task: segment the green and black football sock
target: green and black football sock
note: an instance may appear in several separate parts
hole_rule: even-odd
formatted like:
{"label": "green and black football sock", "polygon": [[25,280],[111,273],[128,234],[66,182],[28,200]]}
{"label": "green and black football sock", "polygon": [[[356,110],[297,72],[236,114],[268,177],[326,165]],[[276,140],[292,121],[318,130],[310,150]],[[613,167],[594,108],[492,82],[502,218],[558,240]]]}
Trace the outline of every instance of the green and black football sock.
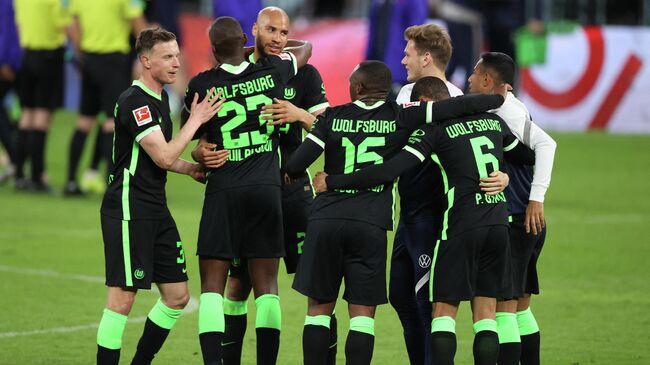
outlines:
{"label": "green and black football sock", "polygon": [[257,364],[263,365],[276,363],[279,348],[281,324],[281,315],[280,300],[278,295],[270,294],[264,294],[255,299],[256,311],[256,324],[257,346]]}
{"label": "green and black football sock", "polygon": [[205,365],[221,365],[222,361],[222,340],[225,327],[223,309],[223,298],[221,294],[212,292],[201,293],[199,307],[199,337],[202,354]]}
{"label": "green and black football sock", "polygon": [[521,365],[540,365],[540,331],[536,320],[530,308],[517,313],[517,321],[521,338],[521,357],[520,359]]}
{"label": "green and black football sock", "polygon": [[446,365],[450,365],[454,363],[454,359],[457,347],[457,343],[455,331],[456,324],[454,318],[447,316],[443,316],[434,318],[431,323],[431,345],[432,357],[434,364]]}
{"label": "green and black football sock", "polygon": [[374,333],[374,318],[363,316],[358,316],[350,319],[350,329],[346,340],[345,353],[347,363],[363,365],[370,364],[374,349],[374,342],[375,338]]}
{"label": "green and black football sock", "polygon": [[96,358],[97,362],[97,365],[116,365],[119,363],[121,344],[122,346],[122,338],[127,319],[127,316],[114,312],[108,309],[104,309],[102,318],[99,325],[97,333],[97,343],[98,349]]}
{"label": "green and black football sock", "polygon": [[485,319],[475,322],[473,326],[475,335],[473,344],[474,364],[477,365],[493,365],[497,363],[499,352],[499,340],[497,332],[497,325],[495,320],[489,319]]}
{"label": "green and black football sock", "polygon": [[247,301],[232,301],[225,297],[224,304],[225,331],[222,344],[223,358],[224,365],[237,365],[241,364],[242,348],[247,325]]}
{"label": "green and black football sock", "polygon": [[303,346],[303,360],[305,365],[326,365],[328,360],[328,356],[330,341],[330,327],[331,317],[327,315],[320,315],[316,316],[306,316],[304,325],[302,342]]}
{"label": "green and black football sock", "polygon": [[149,365],[162,346],[172,328],[182,313],[182,309],[173,309],[168,307],[159,299],[149,313],[145,325],[143,332],[138,344],[136,353],[131,363],[133,365]]}
{"label": "green and black football sock", "polygon": [[521,343],[517,321],[515,313],[503,312],[497,312],[496,314],[497,330],[499,342],[499,352],[498,365],[518,365],[521,353]]}

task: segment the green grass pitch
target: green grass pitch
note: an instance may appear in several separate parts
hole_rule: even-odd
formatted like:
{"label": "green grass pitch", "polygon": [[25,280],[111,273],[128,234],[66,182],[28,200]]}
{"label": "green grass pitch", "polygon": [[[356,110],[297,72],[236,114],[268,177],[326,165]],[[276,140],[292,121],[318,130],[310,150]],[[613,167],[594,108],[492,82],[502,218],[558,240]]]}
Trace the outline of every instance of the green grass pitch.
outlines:
{"label": "green grass pitch", "polygon": [[[554,134],[558,144],[554,174],[545,209],[549,228],[546,244],[540,263],[542,294],[533,300],[533,308],[542,331],[542,362],[548,364],[650,364],[650,314],[650,273],[647,264],[650,253],[650,242],[646,229],[650,224],[650,137],[589,133],[585,134]],[[74,115],[67,113],[58,113],[48,141],[47,169],[59,195],[47,196],[16,193],[7,185],[0,187],[0,364],[89,364],[94,362],[96,329],[105,301],[106,290],[103,285],[103,254],[99,218],[100,196],[85,199],[65,199],[60,196],[65,171],[69,140],[74,124]],[[187,254],[191,293],[196,299],[199,294],[197,260],[194,255],[202,198],[202,187],[186,177],[170,174],[168,186],[169,206],[180,230]],[[280,283],[283,323],[279,364],[301,364],[301,336],[307,300],[290,288],[291,278],[281,271]],[[180,319],[157,358],[157,364],[201,364],[197,330],[197,314],[195,310]],[[408,364],[398,319],[389,305],[383,305],[377,312],[374,364]],[[463,304],[458,322],[457,364],[470,364],[472,336],[468,304]],[[127,364],[133,354],[143,326],[142,320],[127,324],[123,343],[122,362]],[[156,298],[156,293],[140,291],[130,318],[145,317]],[[346,304],[341,300],[336,308],[339,321],[339,362],[344,361],[343,350],[348,324]],[[249,320],[243,363],[254,364],[255,343],[253,320]],[[254,306],[249,304],[249,313],[254,314]]]}

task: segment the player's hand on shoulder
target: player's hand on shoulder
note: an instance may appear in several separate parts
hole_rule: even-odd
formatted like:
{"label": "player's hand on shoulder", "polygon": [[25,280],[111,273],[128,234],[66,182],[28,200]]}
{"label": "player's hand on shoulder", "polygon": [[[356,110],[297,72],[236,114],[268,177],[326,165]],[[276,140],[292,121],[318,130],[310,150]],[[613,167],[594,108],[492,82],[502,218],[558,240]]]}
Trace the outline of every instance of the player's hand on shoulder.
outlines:
{"label": "player's hand on shoulder", "polygon": [[314,187],[314,189],[317,194],[320,193],[326,192],[328,189],[326,181],[326,176],[327,178],[328,174],[322,171],[319,171],[314,177],[312,182]]}
{"label": "player's hand on shoulder", "polygon": [[531,230],[534,235],[540,234],[545,225],[544,210],[544,206],[542,202],[530,200],[526,209],[524,225],[526,233],[531,233]]}
{"label": "player's hand on shoulder", "polygon": [[494,171],[486,178],[481,178],[479,184],[481,191],[485,192],[488,195],[494,195],[504,191],[509,183],[509,178],[508,174],[500,171]]}
{"label": "player's hand on shoulder", "polygon": [[198,93],[195,93],[191,106],[191,113],[188,121],[193,120],[201,124],[202,124],[210,120],[221,108],[226,99],[221,98],[221,91],[215,94],[215,89],[213,86],[206,94],[202,101],[198,102],[199,97]]}

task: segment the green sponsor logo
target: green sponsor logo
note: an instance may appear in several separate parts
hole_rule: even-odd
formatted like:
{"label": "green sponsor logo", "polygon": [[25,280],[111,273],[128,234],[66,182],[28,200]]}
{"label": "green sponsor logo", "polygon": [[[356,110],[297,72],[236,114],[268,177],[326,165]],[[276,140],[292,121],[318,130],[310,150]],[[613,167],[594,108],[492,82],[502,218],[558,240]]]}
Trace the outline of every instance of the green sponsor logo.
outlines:
{"label": "green sponsor logo", "polygon": [[291,87],[288,87],[284,89],[284,98],[287,99],[292,99],[295,97],[296,93],[295,88]]}
{"label": "green sponsor logo", "polygon": [[139,280],[143,279],[145,275],[144,269],[138,268],[134,271],[134,277]]}

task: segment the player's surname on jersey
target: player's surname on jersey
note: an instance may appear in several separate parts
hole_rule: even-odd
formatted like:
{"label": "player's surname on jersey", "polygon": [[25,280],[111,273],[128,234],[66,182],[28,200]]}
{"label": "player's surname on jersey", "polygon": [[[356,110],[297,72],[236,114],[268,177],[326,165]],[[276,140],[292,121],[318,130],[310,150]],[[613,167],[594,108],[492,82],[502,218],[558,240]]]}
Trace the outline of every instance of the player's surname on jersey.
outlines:
{"label": "player's surname on jersey", "polygon": [[234,161],[241,161],[249,157],[254,154],[259,153],[273,152],[273,145],[271,140],[268,140],[265,144],[252,147],[243,148],[235,149],[230,149],[229,160]]}
{"label": "player's surname on jersey", "polygon": [[476,205],[485,204],[495,204],[501,202],[505,202],[506,200],[505,194],[502,192],[500,192],[494,195],[488,195],[485,193],[476,193],[475,196],[476,201]]}

